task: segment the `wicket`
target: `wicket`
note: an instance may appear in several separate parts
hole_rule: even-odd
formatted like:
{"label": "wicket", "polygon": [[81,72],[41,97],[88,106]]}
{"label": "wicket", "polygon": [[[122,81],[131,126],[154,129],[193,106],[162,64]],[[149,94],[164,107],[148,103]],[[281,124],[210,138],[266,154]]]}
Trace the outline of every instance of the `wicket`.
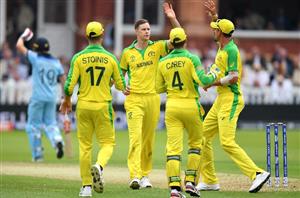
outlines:
{"label": "wicket", "polygon": [[[280,185],[279,156],[279,147],[278,138],[279,131],[280,125],[282,128],[282,138],[283,144],[282,142],[283,149],[283,153],[282,151],[283,157],[283,178],[282,182],[284,187],[288,187],[288,172],[287,151],[287,137],[286,124],[282,123],[270,123],[266,125],[266,129],[267,157],[267,170],[270,174],[271,172],[271,129],[273,126],[274,130],[274,151],[275,171],[275,187],[279,187]],[[272,186],[271,176],[270,178],[267,182],[267,186],[270,187]]]}

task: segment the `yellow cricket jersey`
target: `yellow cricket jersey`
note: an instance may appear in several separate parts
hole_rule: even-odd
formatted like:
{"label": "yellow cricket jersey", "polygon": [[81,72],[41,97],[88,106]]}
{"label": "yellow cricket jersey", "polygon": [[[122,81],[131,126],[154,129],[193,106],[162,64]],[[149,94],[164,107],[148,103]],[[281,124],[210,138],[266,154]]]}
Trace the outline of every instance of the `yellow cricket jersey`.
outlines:
{"label": "yellow cricket jersey", "polygon": [[234,84],[228,85],[218,86],[217,89],[218,94],[232,92],[236,94],[241,95],[242,94],[240,86],[242,71],[242,63],[239,51],[237,46],[232,39],[223,49],[219,48],[215,59],[215,63],[218,67],[220,70],[220,78],[222,78],[227,75],[230,71],[234,71],[238,72],[238,82]]}
{"label": "yellow cricket jersey", "polygon": [[121,58],[120,65],[123,70],[127,71],[128,77],[128,83],[130,86],[130,93],[156,93],[155,88],[155,76],[159,59],[164,56],[168,53],[167,41],[158,41],[154,42],[152,41],[148,41],[148,45],[145,49],[141,50],[135,48],[136,40],[130,46],[124,49]]}
{"label": "yellow cricket jersey", "polygon": [[187,50],[182,48],[180,49],[175,49],[168,55],[160,60],[157,72],[156,81],[156,90],[158,93],[167,92],[167,98],[199,98],[198,85],[206,86],[211,84],[217,79],[211,74],[205,74],[200,60],[198,56],[192,54]]}
{"label": "yellow cricket jersey", "polygon": [[74,87],[78,82],[79,86],[78,95],[78,100],[77,107],[85,109],[97,109],[98,103],[107,102],[111,101],[112,99],[110,82],[112,78],[115,83],[115,87],[120,90],[124,90],[126,85],[125,81],[120,69],[118,61],[114,55],[107,51],[100,45],[89,45],[88,47],[73,56],[70,68],[67,79],[65,83],[64,88],[65,94],[69,96],[72,95]]}

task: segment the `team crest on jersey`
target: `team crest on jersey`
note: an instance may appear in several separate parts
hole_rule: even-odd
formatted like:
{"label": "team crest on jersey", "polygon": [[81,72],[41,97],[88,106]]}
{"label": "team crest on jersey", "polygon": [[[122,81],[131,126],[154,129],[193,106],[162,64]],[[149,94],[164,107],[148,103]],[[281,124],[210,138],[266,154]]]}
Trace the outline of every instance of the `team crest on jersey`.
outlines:
{"label": "team crest on jersey", "polygon": [[150,51],[148,54],[149,57],[154,57],[155,55],[155,51]]}
{"label": "team crest on jersey", "polygon": [[132,62],[135,62],[136,59],[134,55],[133,54],[130,58],[131,63]]}
{"label": "team crest on jersey", "polygon": [[132,112],[128,112],[128,116],[127,114],[128,118],[128,119],[132,119]]}

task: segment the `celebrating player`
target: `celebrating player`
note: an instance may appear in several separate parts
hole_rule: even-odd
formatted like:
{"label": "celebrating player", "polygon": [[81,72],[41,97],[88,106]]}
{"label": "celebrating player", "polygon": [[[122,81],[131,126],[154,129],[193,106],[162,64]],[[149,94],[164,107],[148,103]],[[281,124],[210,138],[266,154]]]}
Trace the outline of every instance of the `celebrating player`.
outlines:
{"label": "celebrating player", "polygon": [[31,97],[28,108],[28,118],[26,126],[26,131],[28,135],[32,153],[32,161],[37,162],[43,160],[43,149],[41,139],[42,135],[40,130],[44,129],[47,137],[50,141],[52,146],[56,149],[56,158],[63,158],[63,139],[57,125],[56,116],[57,83],[58,78],[63,87],[65,80],[64,70],[58,59],[55,58],[49,54],[50,45],[47,39],[41,38],[36,39],[33,44],[34,51],[26,48],[23,41],[29,41],[33,36],[32,32],[28,27],[16,42],[16,47],[19,52],[27,57],[32,66],[32,76],[33,88]]}
{"label": "celebrating player", "polygon": [[[149,22],[145,19],[140,19],[135,24],[135,31],[137,38],[130,46],[124,49],[122,55],[120,63],[124,75],[128,73],[129,78],[127,90],[130,90],[130,95],[126,98],[124,106],[126,111],[129,135],[129,142],[128,165],[131,179],[130,188],[135,189],[149,187],[153,187],[149,180],[148,176],[152,168],[152,158],[155,130],[159,119],[160,109],[160,98],[155,89],[155,75],[159,59],[167,54],[168,50],[172,48],[172,46],[169,41],[158,41],[154,42],[150,40],[151,31]],[[173,27],[181,27],[177,20],[175,13],[170,4],[164,3],[164,10]]]}
{"label": "celebrating player", "polygon": [[[126,97],[125,104],[124,104],[126,112],[128,125],[129,139],[128,166],[131,180],[129,188],[136,189],[148,187],[153,187],[149,180],[148,176],[152,168],[152,156],[155,133],[155,130],[159,119],[160,109],[160,98],[155,89],[155,76],[158,63],[160,57],[165,56],[170,48],[172,47],[169,41],[160,41],[154,42],[150,40],[151,31],[149,22],[145,19],[140,19],[135,24],[135,31],[137,38],[130,46],[124,49],[122,55],[120,63],[124,75],[128,72],[129,80],[127,89],[130,89],[130,95]],[[171,23],[175,28],[180,26],[171,5],[167,3],[164,3],[164,10]]]}
{"label": "celebrating player", "polygon": [[243,173],[249,177],[253,182],[249,190],[250,193],[258,192],[271,175],[271,174],[256,166],[255,164],[240,146],[235,141],[235,136],[238,118],[240,113],[244,107],[243,95],[240,86],[242,71],[242,63],[239,51],[237,46],[234,42],[232,35],[234,31],[234,25],[229,19],[218,19],[214,2],[209,0],[205,5],[212,18],[210,25],[213,31],[215,41],[218,43],[219,47],[215,60],[215,64],[220,68],[221,73],[218,81],[212,85],[217,87],[218,96],[205,119],[203,124],[204,130],[203,134],[206,140],[206,143],[203,149],[202,161],[200,170],[203,177],[203,182],[199,183],[197,187],[200,190],[219,190],[220,187],[215,172],[212,145],[212,140],[218,132],[222,148],[228,153],[233,161],[239,166]]}
{"label": "celebrating player", "polygon": [[[78,196],[92,196],[91,184],[97,193],[103,193],[103,169],[112,155],[113,149],[115,142],[114,115],[112,106],[111,83],[111,77],[115,84],[116,88],[120,90],[124,90],[126,85],[120,69],[116,57],[107,51],[102,46],[104,30],[101,23],[97,22],[89,22],[86,28],[86,34],[89,44],[86,48],[73,56],[69,73],[64,88],[66,97],[63,100],[60,109],[63,113],[71,111],[71,96],[75,85],[80,82],[77,106],[76,108],[77,126],[77,135],[79,142],[80,166],[80,170],[82,181],[82,187]],[[91,153],[94,133],[96,134],[97,142],[101,148],[98,153],[96,164],[91,167]]]}
{"label": "celebrating player", "polygon": [[202,125],[202,118],[199,101],[198,84],[205,86],[212,84],[216,80],[218,72],[216,66],[214,71],[206,75],[203,69],[199,58],[188,51],[185,47],[187,36],[182,28],[173,28],[170,33],[170,43],[174,46],[174,50],[168,55],[160,60],[156,78],[156,89],[158,93],[167,92],[165,121],[167,130],[167,144],[166,148],[167,160],[167,174],[171,191],[171,198],[185,197],[181,191],[180,164],[183,147],[183,129],[186,128],[188,135],[188,156],[187,169],[185,172],[185,189],[191,196],[200,197],[200,193],[195,187],[195,180],[200,161],[200,156],[203,142],[202,141],[202,134],[203,130]]}

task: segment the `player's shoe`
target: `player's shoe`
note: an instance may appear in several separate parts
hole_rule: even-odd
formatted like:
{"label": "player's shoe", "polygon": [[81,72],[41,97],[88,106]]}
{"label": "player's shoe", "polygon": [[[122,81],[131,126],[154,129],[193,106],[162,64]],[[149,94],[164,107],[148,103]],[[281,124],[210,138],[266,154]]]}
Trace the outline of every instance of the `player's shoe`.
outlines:
{"label": "player's shoe", "polygon": [[182,192],[175,189],[172,189],[171,191],[170,198],[186,198],[186,197]]}
{"label": "player's shoe", "polygon": [[187,182],[185,186],[185,192],[189,194],[193,197],[200,197],[200,193],[196,188],[191,182]]}
{"label": "player's shoe", "polygon": [[43,162],[43,156],[37,156],[33,158],[32,157],[32,162]]}
{"label": "player's shoe", "polygon": [[79,193],[79,197],[91,197],[92,195],[92,190],[91,186],[85,186],[81,188]]}
{"label": "player's shoe", "polygon": [[199,183],[196,187],[197,190],[202,191],[219,191],[220,189],[220,185],[218,184],[213,184]]}
{"label": "player's shoe", "polygon": [[103,193],[104,184],[103,173],[99,164],[96,164],[91,167],[91,174],[93,178],[93,187],[94,191],[98,192],[99,193]]}
{"label": "player's shoe", "polygon": [[266,182],[267,182],[270,177],[270,174],[271,173],[263,171],[265,172],[262,172],[256,175],[256,177],[252,183],[252,185],[249,190],[250,193],[255,193],[259,191]]}
{"label": "player's shoe", "polygon": [[129,186],[131,189],[136,190],[140,189],[141,185],[140,187],[140,180],[141,179],[135,178],[130,182]]}
{"label": "player's shoe", "polygon": [[62,158],[64,154],[63,150],[63,146],[62,142],[58,142],[56,145],[56,156],[58,159]]}
{"label": "player's shoe", "polygon": [[141,178],[140,183],[140,187],[143,188],[152,188],[152,184],[150,182],[149,178],[145,176]]}

